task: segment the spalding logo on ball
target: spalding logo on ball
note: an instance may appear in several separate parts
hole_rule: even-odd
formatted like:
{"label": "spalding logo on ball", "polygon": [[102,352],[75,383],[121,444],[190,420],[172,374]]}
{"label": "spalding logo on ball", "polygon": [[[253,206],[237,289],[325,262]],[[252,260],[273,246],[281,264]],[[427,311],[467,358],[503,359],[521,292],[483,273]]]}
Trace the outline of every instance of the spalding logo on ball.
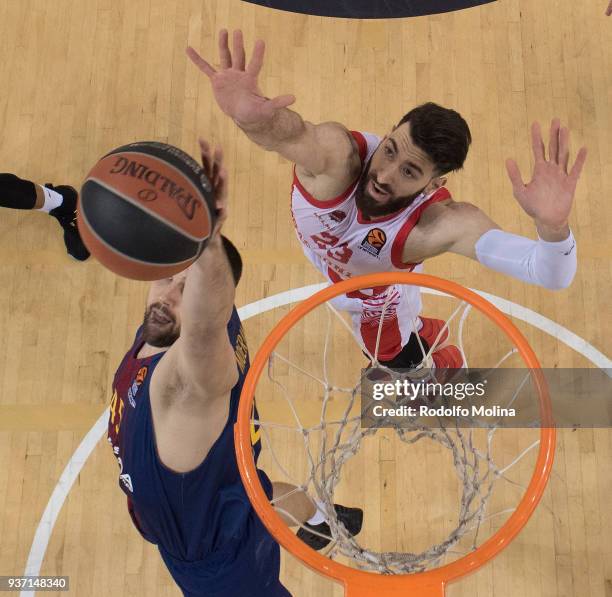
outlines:
{"label": "spalding logo on ball", "polygon": [[199,257],[206,245],[215,221],[214,197],[211,185],[201,166],[187,154],[178,148],[158,142],[138,142],[120,147],[107,154],[94,166],[85,179],[80,196],[77,219],[78,228],[85,244],[93,256],[108,269],[124,277],[140,280],[156,280],[173,275],[185,269]]}

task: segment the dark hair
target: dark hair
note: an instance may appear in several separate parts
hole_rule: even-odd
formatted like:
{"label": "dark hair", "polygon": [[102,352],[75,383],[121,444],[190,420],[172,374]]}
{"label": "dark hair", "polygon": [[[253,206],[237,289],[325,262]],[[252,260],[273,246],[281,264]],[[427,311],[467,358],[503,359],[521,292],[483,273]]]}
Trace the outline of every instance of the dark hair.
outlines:
{"label": "dark hair", "polygon": [[410,121],[410,132],[413,143],[428,155],[433,162],[438,174],[444,174],[462,168],[471,142],[471,134],[467,123],[459,113],[451,109],[445,108],[432,102],[428,102],[413,109],[402,118],[398,126]]}
{"label": "dark hair", "polygon": [[231,267],[235,285],[237,286],[241,278],[243,265],[241,257],[237,249],[229,239],[222,235],[222,242],[229,262]]}

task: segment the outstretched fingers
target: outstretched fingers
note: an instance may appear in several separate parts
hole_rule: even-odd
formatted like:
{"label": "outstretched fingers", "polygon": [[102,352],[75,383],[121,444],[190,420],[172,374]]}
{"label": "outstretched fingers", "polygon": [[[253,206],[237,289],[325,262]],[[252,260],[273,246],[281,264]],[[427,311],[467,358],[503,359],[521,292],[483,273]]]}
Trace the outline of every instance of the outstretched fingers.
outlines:
{"label": "outstretched fingers", "polygon": [[293,104],[296,100],[295,96],[291,94],[277,96],[269,101],[271,107],[275,110],[285,108]]}
{"label": "outstretched fingers", "polygon": [[203,138],[199,138],[199,142],[201,157],[202,166],[207,177],[212,181],[212,159],[210,147],[209,143]]}
{"label": "outstretched fingers", "polygon": [[227,210],[227,171],[225,167],[221,167],[218,172],[217,179],[215,187],[215,192],[216,206],[218,210]]}
{"label": "outstretched fingers", "polygon": [[559,134],[559,156],[558,163],[566,174],[568,173],[569,155],[569,129],[566,127],[561,127]]}
{"label": "outstretched fingers", "polygon": [[252,56],[246,69],[249,74],[255,77],[257,77],[259,74],[263,65],[263,61],[265,52],[265,44],[263,40],[257,40],[255,43]]}
{"label": "outstretched fingers", "polygon": [[232,57],[229,49],[228,38],[228,32],[226,29],[222,29],[219,33],[218,43],[218,47],[220,59],[220,67],[223,69],[228,69],[232,67]]}
{"label": "outstretched fingers", "polygon": [[[573,179],[573,183],[576,184],[582,170],[586,157],[587,152],[585,147],[581,148],[578,154],[572,170],[568,173],[570,153],[570,131],[568,127],[562,126],[559,118],[554,118],[551,123],[549,146],[549,161],[559,166],[564,173]],[[532,140],[534,155],[537,161],[544,159],[544,151],[538,124],[534,123],[532,127]]]}
{"label": "outstretched fingers", "polygon": [[233,67],[239,70],[245,70],[245,60],[246,62],[243,35],[241,30],[235,30],[233,34]]}
{"label": "outstretched fingers", "polygon": [[216,74],[216,70],[205,60],[204,60],[192,46],[187,46],[186,52],[191,61],[205,74],[209,77],[211,77]]}
{"label": "outstretched fingers", "polygon": [[554,118],[551,122],[549,144],[549,159],[554,162],[558,162],[559,150],[559,141],[560,121],[558,118]]}
{"label": "outstretched fingers", "polygon": [[513,187],[515,194],[523,190],[525,186],[518,166],[516,162],[512,159],[506,159],[506,166],[507,172]]}
{"label": "outstretched fingers", "polygon": [[228,203],[227,180],[228,176],[226,168],[222,164],[222,152],[220,148],[215,148],[215,156],[213,180],[213,184],[216,212],[216,224],[215,229],[218,233],[222,225],[226,219],[228,214]]}
{"label": "outstretched fingers", "polygon": [[203,168],[205,173],[212,185],[215,199],[215,206],[217,211],[216,218],[217,222],[216,229],[218,231],[222,223],[227,218],[227,180],[228,176],[226,168],[223,165],[223,152],[221,148],[217,147],[213,150],[208,142],[204,139],[200,138],[199,143]]}
{"label": "outstretched fingers", "polygon": [[587,155],[587,148],[582,146],[577,155],[576,160],[569,174],[570,179],[574,185],[576,185],[582,171]]}
{"label": "outstretched fingers", "polygon": [[[223,29],[219,32],[218,43],[218,47],[220,64],[220,68],[225,70],[234,67],[244,71],[245,59],[245,55],[242,34],[240,30],[235,31],[233,35],[233,44],[234,54],[233,58],[229,48],[229,35],[227,29]],[[207,61],[203,59],[193,47],[188,46],[186,52],[193,63],[203,72],[211,78],[217,72]]]}
{"label": "outstretched fingers", "polygon": [[200,137],[198,141],[200,146],[201,158],[203,169],[210,182],[214,187],[223,163],[223,150],[219,147],[215,147],[214,151],[206,140]]}
{"label": "outstretched fingers", "polygon": [[213,186],[217,187],[216,186],[219,179],[221,168],[222,170],[223,158],[223,152],[221,147],[216,147],[214,151],[213,158],[212,176],[212,180]]}

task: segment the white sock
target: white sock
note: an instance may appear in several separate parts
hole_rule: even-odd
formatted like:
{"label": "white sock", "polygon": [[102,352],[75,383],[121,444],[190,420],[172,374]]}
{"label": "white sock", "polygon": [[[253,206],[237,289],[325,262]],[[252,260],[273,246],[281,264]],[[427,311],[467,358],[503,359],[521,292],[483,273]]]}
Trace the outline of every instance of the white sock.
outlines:
{"label": "white sock", "polygon": [[315,526],[322,523],[327,521],[323,513],[323,509],[322,504],[319,500],[315,500],[315,504],[317,508],[314,515],[306,522],[311,526]]}
{"label": "white sock", "polygon": [[44,194],[44,203],[40,210],[48,213],[52,210],[62,205],[63,201],[63,196],[58,192],[53,190],[46,187],[42,187]]}

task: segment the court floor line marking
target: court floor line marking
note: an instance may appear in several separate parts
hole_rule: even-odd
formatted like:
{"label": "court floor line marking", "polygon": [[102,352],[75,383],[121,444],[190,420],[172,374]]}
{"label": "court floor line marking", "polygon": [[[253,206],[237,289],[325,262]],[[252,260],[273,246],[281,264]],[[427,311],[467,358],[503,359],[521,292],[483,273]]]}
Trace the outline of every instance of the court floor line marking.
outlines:
{"label": "court floor line marking", "polygon": [[[53,491],[37,527],[26,564],[24,576],[38,576],[58,516],[69,492],[85,463],[107,429],[108,410],[106,408],[99,418],[82,440],[64,469]],[[521,320],[554,337],[582,355],[596,366],[607,371],[608,375],[612,376],[612,360],[598,350],[585,340],[559,324],[534,311],[507,300],[485,292],[474,290],[495,305],[503,312],[517,319]],[[262,299],[238,309],[238,313],[243,321],[273,309],[303,300],[328,284],[321,283],[287,291]],[[35,591],[22,591],[19,597],[34,597]],[[427,289],[421,289],[426,294],[444,295],[444,293]]]}

